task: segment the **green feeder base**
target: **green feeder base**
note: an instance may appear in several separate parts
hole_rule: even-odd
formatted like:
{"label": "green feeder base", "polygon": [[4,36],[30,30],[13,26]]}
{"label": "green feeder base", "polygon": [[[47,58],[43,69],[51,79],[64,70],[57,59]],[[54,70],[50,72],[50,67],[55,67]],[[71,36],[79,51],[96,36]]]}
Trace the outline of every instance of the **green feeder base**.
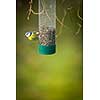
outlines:
{"label": "green feeder base", "polygon": [[54,54],[56,51],[56,45],[47,46],[39,45],[39,53],[42,54],[47,55]]}

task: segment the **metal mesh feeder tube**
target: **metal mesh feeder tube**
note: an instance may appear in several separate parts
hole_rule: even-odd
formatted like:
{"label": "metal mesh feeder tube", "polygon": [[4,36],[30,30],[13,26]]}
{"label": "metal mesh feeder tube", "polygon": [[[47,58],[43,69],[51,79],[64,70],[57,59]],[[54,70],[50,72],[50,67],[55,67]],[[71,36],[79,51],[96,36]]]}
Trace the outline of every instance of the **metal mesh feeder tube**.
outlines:
{"label": "metal mesh feeder tube", "polygon": [[56,30],[55,32],[56,28],[56,0],[39,0],[39,11],[40,13],[43,9],[44,10],[42,14],[39,14],[39,34],[40,32],[39,37],[39,47],[38,45],[39,49],[39,53],[42,54],[48,55],[50,54],[54,54],[56,51],[56,47],[55,38]]}

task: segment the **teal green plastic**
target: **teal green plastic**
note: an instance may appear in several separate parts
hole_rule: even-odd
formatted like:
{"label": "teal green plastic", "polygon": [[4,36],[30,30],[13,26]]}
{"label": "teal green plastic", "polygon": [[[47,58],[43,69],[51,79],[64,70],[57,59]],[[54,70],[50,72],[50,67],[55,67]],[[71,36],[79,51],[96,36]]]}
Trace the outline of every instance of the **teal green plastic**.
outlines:
{"label": "teal green plastic", "polygon": [[42,54],[47,55],[54,54],[56,51],[56,45],[47,46],[39,45],[39,53]]}

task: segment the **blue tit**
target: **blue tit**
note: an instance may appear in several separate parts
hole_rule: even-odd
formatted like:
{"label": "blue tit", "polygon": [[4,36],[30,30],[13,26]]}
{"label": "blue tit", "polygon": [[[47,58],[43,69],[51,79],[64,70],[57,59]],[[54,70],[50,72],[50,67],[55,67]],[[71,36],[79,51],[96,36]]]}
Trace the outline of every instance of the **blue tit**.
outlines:
{"label": "blue tit", "polygon": [[25,35],[28,39],[28,40],[32,40],[37,39],[38,35],[38,32],[26,32]]}

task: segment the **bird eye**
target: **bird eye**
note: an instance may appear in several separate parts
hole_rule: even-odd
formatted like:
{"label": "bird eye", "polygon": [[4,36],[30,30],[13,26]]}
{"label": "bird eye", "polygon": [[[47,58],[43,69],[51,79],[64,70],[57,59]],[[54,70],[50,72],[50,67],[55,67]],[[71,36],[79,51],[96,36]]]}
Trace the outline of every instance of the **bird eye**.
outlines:
{"label": "bird eye", "polygon": [[30,32],[26,32],[25,35],[27,37],[29,37],[31,35]]}

